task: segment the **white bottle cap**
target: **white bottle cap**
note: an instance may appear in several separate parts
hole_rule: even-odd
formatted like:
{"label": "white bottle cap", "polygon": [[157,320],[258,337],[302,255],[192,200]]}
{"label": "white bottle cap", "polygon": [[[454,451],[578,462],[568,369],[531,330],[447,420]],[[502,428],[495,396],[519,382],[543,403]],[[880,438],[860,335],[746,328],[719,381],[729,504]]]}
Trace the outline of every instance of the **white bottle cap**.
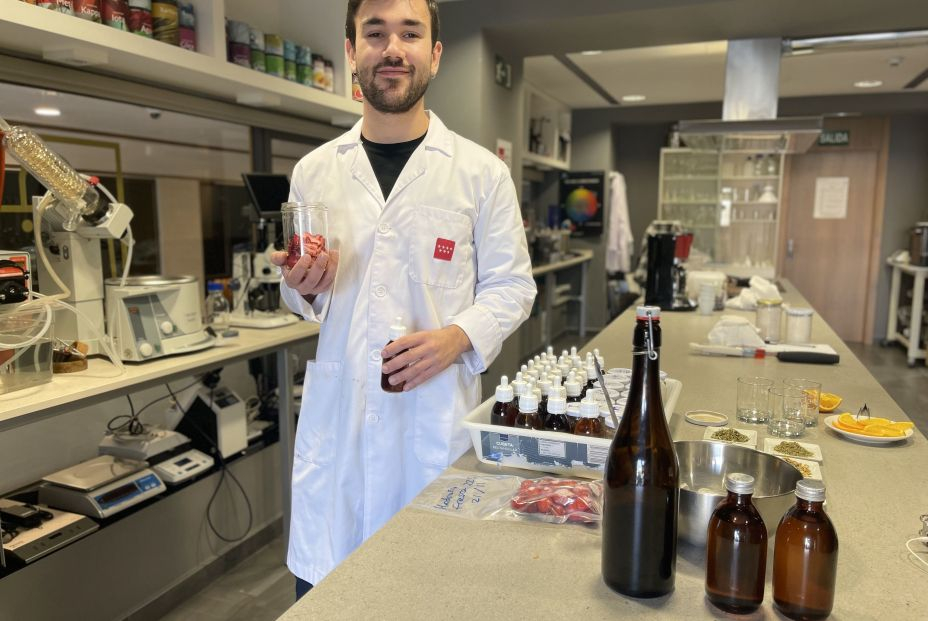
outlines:
{"label": "white bottle cap", "polygon": [[599,418],[599,404],[591,398],[585,398],[580,403],[579,414],[581,418]]}
{"label": "white bottle cap", "polygon": [[514,391],[513,386],[509,384],[508,377],[504,375],[501,377],[500,384],[496,388],[496,401],[499,402],[507,403],[512,401],[514,397]]}
{"label": "white bottle cap", "polygon": [[562,378],[566,378],[568,376],[570,369],[570,365],[566,363],[561,363],[558,368],[562,377]]}
{"label": "white bottle cap", "polygon": [[567,396],[571,397],[575,397],[580,395],[582,388],[581,384],[577,381],[575,377],[569,377],[564,385],[566,389]]}
{"label": "white bottle cap", "polygon": [[562,349],[561,356],[562,358],[566,358],[568,355],[568,350],[564,349],[563,351]]}
{"label": "white bottle cap", "polygon": [[549,397],[551,393],[551,390],[553,386],[551,381],[547,379],[539,381],[538,385],[541,391],[542,397]]}
{"label": "white bottle cap", "polygon": [[[575,373],[577,380],[582,386],[587,384],[589,378],[586,371],[582,368],[578,368]],[[593,376],[595,378],[595,372]]]}
{"label": "white bottle cap", "polygon": [[566,412],[567,406],[566,397],[560,394],[556,395],[549,395],[547,406],[547,410],[549,414],[562,414]]}
{"label": "white bottle cap", "polygon": [[522,379],[521,373],[517,373],[517,377],[512,383],[513,390],[515,396],[521,396],[524,392],[527,385],[526,381]]}
{"label": "white bottle cap", "polygon": [[541,358],[539,355],[535,355],[532,360],[536,365],[541,363]]}
{"label": "white bottle cap", "polygon": [[519,412],[537,412],[538,406],[538,399],[534,393],[530,392],[521,396],[519,400]]}
{"label": "white bottle cap", "polygon": [[636,319],[647,319],[649,311],[652,319],[659,319],[661,310],[659,306],[636,306]]}
{"label": "white bottle cap", "polygon": [[560,375],[559,374],[555,374],[549,377],[549,378],[552,384],[552,387],[562,387],[562,379]]}
{"label": "white bottle cap", "polygon": [[597,375],[595,366],[591,363],[587,365],[585,369],[588,379],[596,379]]}
{"label": "white bottle cap", "polygon": [[567,408],[567,416],[574,418],[579,418],[579,410],[580,404],[573,402],[575,403],[568,403]]}
{"label": "white bottle cap", "polygon": [[394,323],[389,328],[389,340],[392,341],[399,339],[407,334],[407,328],[403,322],[403,319],[400,315],[394,318]]}
{"label": "white bottle cap", "polygon": [[520,366],[520,371],[523,376],[527,375],[528,370],[528,366],[524,364]]}
{"label": "white bottle cap", "polygon": [[[617,428],[616,427],[610,414],[609,415],[608,406],[601,405],[600,410],[600,414],[604,419],[606,426],[613,430]],[[622,413],[617,411],[616,416],[619,421],[621,421]]]}
{"label": "white bottle cap", "polygon": [[570,357],[572,358],[576,356],[577,356],[577,350],[576,346],[572,346],[570,349]]}
{"label": "white bottle cap", "polygon": [[554,350],[553,346],[548,346],[546,350],[546,354],[550,357],[554,355]]}
{"label": "white bottle cap", "polygon": [[534,368],[535,366],[535,362],[533,359],[529,359],[527,362],[527,367],[529,370]]}

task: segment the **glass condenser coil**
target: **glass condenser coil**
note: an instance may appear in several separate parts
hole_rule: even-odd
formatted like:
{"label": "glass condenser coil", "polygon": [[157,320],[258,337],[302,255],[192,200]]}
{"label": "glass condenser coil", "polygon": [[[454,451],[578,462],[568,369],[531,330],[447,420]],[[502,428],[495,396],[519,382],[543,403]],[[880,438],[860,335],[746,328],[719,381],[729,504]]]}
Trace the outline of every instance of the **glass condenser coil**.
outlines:
{"label": "glass condenser coil", "polygon": [[72,168],[65,160],[50,150],[41,138],[30,129],[19,126],[14,126],[4,132],[3,143],[7,150],[41,183],[50,190],[61,206],[65,208],[63,227],[69,231],[75,231],[81,217],[91,223],[95,223],[106,213],[105,205],[100,213],[100,198],[95,188]]}

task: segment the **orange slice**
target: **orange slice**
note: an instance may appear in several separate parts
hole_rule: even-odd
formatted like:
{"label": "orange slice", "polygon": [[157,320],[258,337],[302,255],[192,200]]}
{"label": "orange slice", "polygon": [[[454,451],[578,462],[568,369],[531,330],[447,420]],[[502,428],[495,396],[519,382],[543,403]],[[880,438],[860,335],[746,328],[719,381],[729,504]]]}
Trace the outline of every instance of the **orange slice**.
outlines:
{"label": "orange slice", "polygon": [[820,412],[827,413],[833,412],[840,404],[843,400],[840,396],[830,393],[823,392],[820,396]]}
{"label": "orange slice", "polygon": [[863,430],[866,426],[858,421],[849,413],[843,413],[838,418],[836,424],[840,423],[840,426],[849,430]]}

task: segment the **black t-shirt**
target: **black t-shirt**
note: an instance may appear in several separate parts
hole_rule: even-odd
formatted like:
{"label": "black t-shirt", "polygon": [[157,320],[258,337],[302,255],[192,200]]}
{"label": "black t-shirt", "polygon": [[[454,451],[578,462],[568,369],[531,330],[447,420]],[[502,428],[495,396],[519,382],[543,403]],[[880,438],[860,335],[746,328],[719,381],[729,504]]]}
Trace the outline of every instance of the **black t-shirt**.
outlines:
{"label": "black t-shirt", "polygon": [[382,191],[384,199],[388,198],[399,176],[413,152],[425,138],[425,133],[418,138],[411,141],[385,144],[373,142],[361,136],[362,143]]}

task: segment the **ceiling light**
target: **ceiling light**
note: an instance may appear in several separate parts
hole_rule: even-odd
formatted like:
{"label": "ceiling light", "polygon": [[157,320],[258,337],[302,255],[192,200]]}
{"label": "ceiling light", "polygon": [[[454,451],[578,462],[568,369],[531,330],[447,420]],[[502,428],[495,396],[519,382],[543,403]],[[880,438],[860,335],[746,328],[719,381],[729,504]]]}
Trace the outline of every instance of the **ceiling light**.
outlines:
{"label": "ceiling light", "polygon": [[626,95],[621,98],[623,102],[629,102],[627,103],[636,102],[640,102],[646,100],[646,96],[638,94],[633,94],[631,95]]}
{"label": "ceiling light", "polygon": [[588,50],[586,51],[582,51],[581,54],[587,56],[592,56],[602,54],[602,50]]}
{"label": "ceiling light", "polygon": [[41,106],[34,109],[34,113],[40,116],[51,117],[59,117],[61,113],[60,109],[52,107]]}
{"label": "ceiling light", "polygon": [[854,86],[858,88],[874,88],[882,86],[883,82],[880,80],[862,80],[854,83]]}

